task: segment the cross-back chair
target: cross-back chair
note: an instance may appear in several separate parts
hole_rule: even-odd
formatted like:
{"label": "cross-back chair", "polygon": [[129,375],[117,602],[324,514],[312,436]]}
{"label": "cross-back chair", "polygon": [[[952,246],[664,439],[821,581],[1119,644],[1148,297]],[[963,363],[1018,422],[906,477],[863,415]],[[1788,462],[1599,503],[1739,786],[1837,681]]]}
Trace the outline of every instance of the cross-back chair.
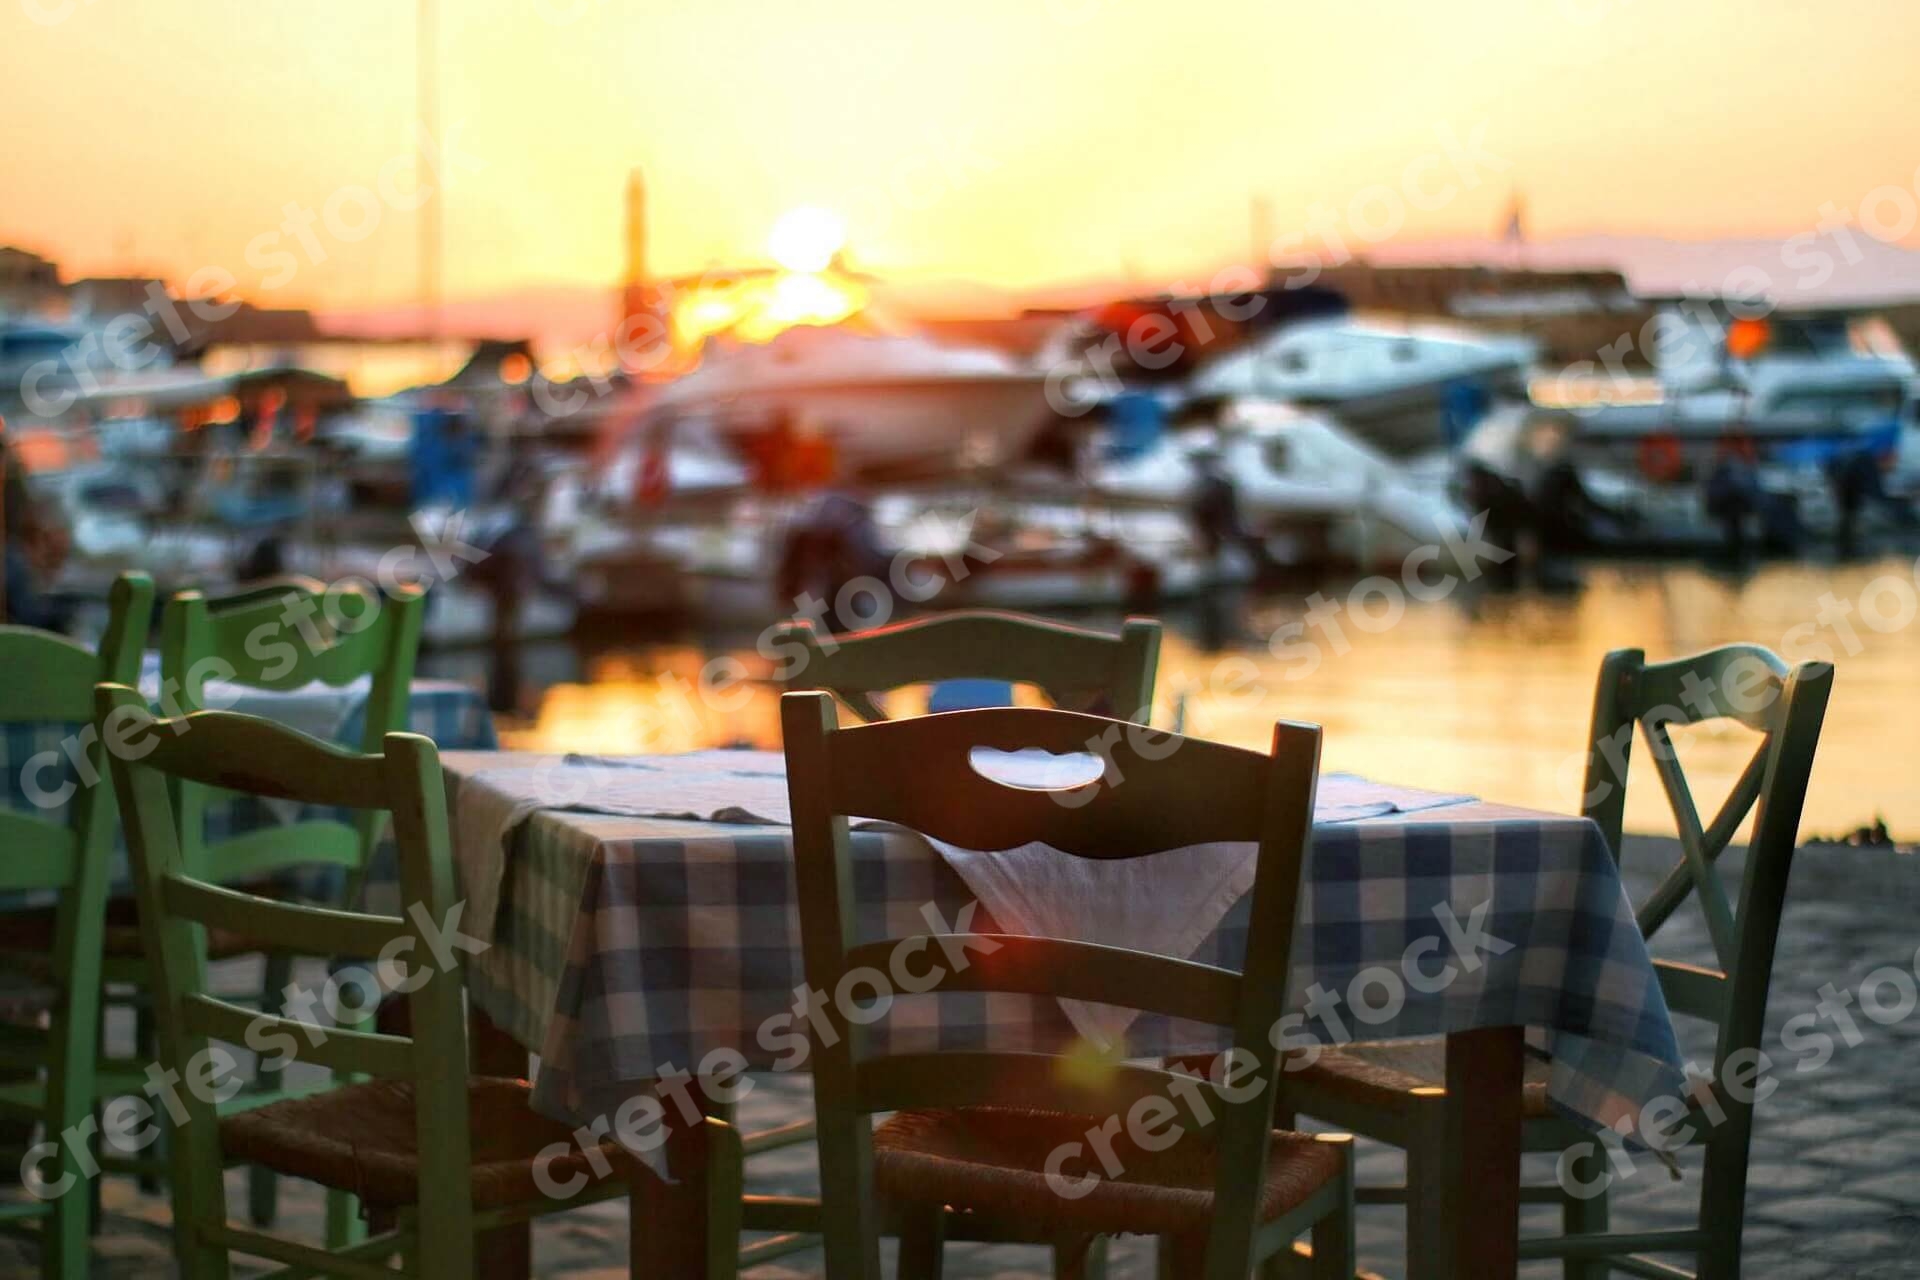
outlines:
{"label": "cross-back chair", "polygon": [[[1351,1140],[1273,1132],[1274,1082],[1279,1063],[1270,1032],[1286,1009],[1288,961],[1317,779],[1319,728],[1279,723],[1270,755],[1164,734],[1113,748],[1123,783],[1076,788],[1072,795],[1005,786],[973,771],[974,747],[1084,752],[1114,721],[1072,712],[1027,708],[974,710],[840,729],[828,694],[791,692],[782,701],[804,963],[811,988],[843,993],[848,975],[887,971],[913,949],[939,950],[928,938],[864,940],[855,935],[850,815],[892,822],[971,849],[1001,849],[1038,839],[1069,857],[1128,859],[1213,840],[1258,843],[1245,972],[1068,939],[996,936],[997,952],[925,974],[935,991],[996,991],[1081,999],[1198,1020],[1229,1029],[1243,1072],[1232,1088],[1146,1065],[1118,1065],[1080,1084],[1061,1056],[1042,1052],[876,1053],[864,1017],[831,1001],[810,1029],[829,1275],[877,1278],[881,1201],[900,1222],[903,1275],[936,1275],[947,1225],[1016,1224],[1042,1240],[1063,1232],[1156,1234],[1179,1260],[1173,1275],[1242,1280],[1256,1263],[1291,1261],[1295,1236],[1311,1231],[1316,1276],[1352,1277]],[[1165,1103],[1189,1129],[1165,1150],[1131,1149],[1120,1173],[1056,1194],[1047,1155],[1116,1117]],[[1194,1089],[1206,1100],[1189,1115],[1169,1098]],[[875,1130],[874,1113],[898,1112]]]}
{"label": "cross-back chair", "polygon": [[[1605,1183],[1592,1195],[1560,1186],[1522,1188],[1522,1200],[1561,1205],[1563,1235],[1521,1241],[1522,1257],[1563,1257],[1568,1280],[1597,1280],[1613,1272],[1660,1277],[1692,1275],[1650,1254],[1692,1254],[1701,1277],[1730,1280],[1739,1276],[1754,1093],[1724,1084],[1729,1059],[1758,1049],[1803,802],[1834,673],[1830,663],[1808,662],[1791,667],[1762,646],[1733,645],[1662,663],[1648,663],[1642,650],[1615,650],[1602,663],[1596,690],[1581,810],[1600,827],[1617,861],[1620,856],[1628,765],[1635,736],[1643,737],[1676,821],[1682,857],[1636,911],[1636,921],[1656,953],[1655,968],[1670,1011],[1706,1021],[1717,1029],[1711,1095],[1689,1098],[1690,1114],[1673,1132],[1704,1147],[1704,1170],[1696,1225],[1669,1231],[1612,1232]],[[1407,1202],[1409,1276],[1439,1275],[1445,1172],[1443,1053],[1437,1040],[1351,1045],[1287,1076],[1286,1105],[1408,1150],[1407,1187],[1359,1189],[1361,1202]],[[1731,720],[1760,735],[1755,753],[1712,818],[1703,822],[1675,752],[1670,727]],[[1523,1142],[1528,1151],[1566,1153],[1592,1141],[1592,1134],[1552,1110],[1547,1101],[1548,1063],[1530,1062],[1525,1086]],[[1715,961],[1706,967],[1658,957],[1661,929],[1690,897],[1699,901]],[[1736,905],[1730,900],[1715,863],[1751,812],[1754,822]]]}
{"label": "cross-back chair", "polygon": [[[162,1062],[176,1081],[171,1178],[176,1258],[185,1277],[225,1280],[231,1252],[278,1261],[292,1274],[396,1275],[385,1263],[397,1255],[406,1275],[463,1280],[475,1274],[474,1233],[621,1192],[623,1162],[611,1144],[586,1152],[567,1128],[531,1112],[526,1081],[469,1077],[460,949],[440,941],[457,920],[442,777],[434,744],[418,734],[389,733],[377,754],[352,753],[259,718],[217,711],[159,720],[133,688],[102,684],[94,707],[102,737],[128,746],[112,753],[111,769],[128,836],[154,987]],[[391,813],[406,918],[367,915],[262,897],[222,883],[190,860],[173,811],[173,791],[183,783],[318,805]],[[343,952],[383,958],[386,977],[408,993],[410,1036],[324,1026],[244,1007],[209,991],[207,935],[234,929],[287,955],[329,956]],[[398,1226],[371,1239],[328,1251],[228,1223],[222,1169],[230,1161],[257,1164],[355,1194]],[[365,1080],[234,1111],[222,1105],[213,1044],[233,1045]],[[582,1188],[572,1199],[546,1193],[570,1185]]]}
{"label": "cross-back chair", "polygon": [[1129,617],[1117,636],[1052,621],[999,611],[963,610],[942,613],[853,634],[828,637],[806,619],[783,624],[771,644],[787,668],[782,685],[787,691],[821,689],[831,692],[867,723],[888,719],[878,696],[904,686],[955,679],[992,680],[1036,685],[1057,705],[1146,724],[1151,711],[1161,632],[1157,621]]}
{"label": "cross-back chair", "polygon": [[[0,893],[58,893],[49,947],[30,958],[51,980],[48,1028],[0,1026],[0,1063],[33,1075],[0,1085],[0,1113],[39,1121],[43,1126],[40,1175],[44,1194],[0,1206],[0,1226],[20,1226],[37,1219],[43,1277],[76,1280],[89,1274],[88,1235],[92,1199],[85,1128],[97,1101],[102,948],[113,867],[115,809],[101,741],[86,734],[63,823],[18,810],[0,810]],[[110,618],[96,653],[62,635],[23,626],[0,625],[0,725],[91,725],[94,686],[102,680],[136,682],[153,599],[153,584],[145,575],[128,573],[118,577],[110,592]],[[0,934],[12,932],[0,918]]]}

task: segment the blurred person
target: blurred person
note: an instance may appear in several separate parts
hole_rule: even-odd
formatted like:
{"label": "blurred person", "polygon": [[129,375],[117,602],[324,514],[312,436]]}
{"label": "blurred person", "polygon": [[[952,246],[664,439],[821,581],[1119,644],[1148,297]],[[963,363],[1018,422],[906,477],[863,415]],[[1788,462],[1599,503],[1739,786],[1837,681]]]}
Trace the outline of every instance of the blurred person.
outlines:
{"label": "blurred person", "polygon": [[1586,487],[1573,460],[1568,430],[1558,423],[1540,426],[1530,434],[1528,445],[1535,469],[1528,497],[1543,556],[1584,552],[1634,522],[1632,514],[1597,499]]}
{"label": "blurred person", "polygon": [[1764,496],[1760,488],[1752,443],[1742,436],[1728,436],[1716,448],[1714,464],[1703,482],[1703,506],[1708,519],[1721,526],[1725,552],[1735,564],[1744,563],[1748,553],[1748,533],[1750,521],[1762,512]]}
{"label": "blurred person", "polygon": [[0,504],[0,538],[4,548],[4,622],[64,632],[71,620],[71,608],[47,594],[46,588],[64,564],[71,548],[70,533],[54,511],[32,495],[27,482],[27,470],[3,422],[0,418]]}
{"label": "blurred person", "polygon": [[492,651],[488,697],[490,708],[500,713],[518,710],[522,681],[522,634],[525,605],[544,578],[539,522],[544,483],[538,468],[523,458],[514,458],[507,464],[493,487],[498,511],[481,532],[478,542],[485,554],[466,571],[492,596]]}
{"label": "blurred person", "polygon": [[1885,490],[1882,471],[1883,457],[1870,445],[1839,452],[1829,463],[1828,474],[1837,507],[1836,551],[1843,558],[1850,558],[1860,553],[1858,518],[1868,504],[1876,502],[1888,508],[1901,527],[1911,527],[1915,518],[1911,506]]}
{"label": "blurred person", "polygon": [[1253,563],[1257,575],[1265,573],[1272,565],[1264,540],[1247,528],[1242,517],[1237,488],[1224,466],[1220,451],[1212,446],[1195,449],[1191,455],[1196,475],[1195,485],[1189,501],[1189,514],[1210,564],[1217,570],[1223,570],[1222,558],[1227,548],[1239,546]]}
{"label": "blurred person", "polygon": [[1516,586],[1522,560],[1534,554],[1532,534],[1533,514],[1524,490],[1520,483],[1477,458],[1468,457],[1462,465],[1459,475],[1459,499],[1470,513],[1486,513],[1483,537],[1492,545],[1513,553],[1508,559],[1488,566],[1486,571],[1491,583],[1506,587]]}
{"label": "blurred person", "polygon": [[822,621],[833,630],[851,630],[856,620],[841,615],[841,592],[850,584],[864,577],[887,583],[892,559],[882,542],[870,505],[853,490],[837,489],[820,493],[798,513],[787,538],[777,579],[780,603],[798,608],[808,595],[830,606]]}

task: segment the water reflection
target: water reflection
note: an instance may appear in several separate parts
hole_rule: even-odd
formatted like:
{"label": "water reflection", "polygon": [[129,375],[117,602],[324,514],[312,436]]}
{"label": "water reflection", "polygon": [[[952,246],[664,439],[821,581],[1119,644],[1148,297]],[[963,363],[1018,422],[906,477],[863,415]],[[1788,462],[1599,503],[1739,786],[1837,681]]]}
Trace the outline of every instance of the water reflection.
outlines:
{"label": "water reflection", "polygon": [[[1579,591],[1561,594],[1460,593],[1447,601],[1390,609],[1376,596],[1351,614],[1345,584],[1321,589],[1342,608],[1312,614],[1306,591],[1236,602],[1223,620],[1170,613],[1154,723],[1171,725],[1178,706],[1190,734],[1264,747],[1276,717],[1325,725],[1325,767],[1562,812],[1577,807],[1594,676],[1606,651],[1636,645],[1656,659],[1741,640],[1759,641],[1792,658],[1833,656],[1839,667],[1802,831],[1838,835],[1882,815],[1898,837],[1920,835],[1920,791],[1911,778],[1920,740],[1920,624],[1879,631],[1859,619],[1863,593],[1885,574],[1913,585],[1912,564],[1893,560],[1864,566],[1781,565],[1733,579],[1691,567],[1593,566]],[[545,689],[532,719],[503,733],[510,745],[531,749],[612,752],[673,751],[732,743],[778,747],[777,698],[751,634],[616,638],[585,646],[569,676]],[[1678,747],[1703,812],[1711,813],[1749,758],[1756,739],[1738,726],[1687,730]],[[1644,773],[1629,796],[1628,824],[1638,831],[1672,830],[1660,787]],[[1910,595],[1867,599],[1895,622]],[[1225,629],[1222,650],[1201,647],[1215,626]],[[920,706],[911,691],[901,710]]]}

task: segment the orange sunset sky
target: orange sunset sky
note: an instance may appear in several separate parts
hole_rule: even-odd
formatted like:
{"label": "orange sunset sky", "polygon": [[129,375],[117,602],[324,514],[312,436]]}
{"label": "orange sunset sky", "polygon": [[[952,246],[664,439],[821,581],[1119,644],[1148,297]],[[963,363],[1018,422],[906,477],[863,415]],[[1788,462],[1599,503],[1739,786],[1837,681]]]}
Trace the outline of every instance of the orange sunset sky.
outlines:
{"label": "orange sunset sky", "polygon": [[[1256,195],[1275,234],[1299,227],[1317,201],[1337,208],[1437,146],[1435,128],[1485,129],[1485,149],[1508,164],[1432,211],[1409,211],[1400,239],[1494,234],[1516,186],[1534,238],[1607,230],[1691,237],[1794,234],[1881,185],[1913,189],[1920,160],[1920,3],[1682,0],[1195,0],[979,0],[963,5],[715,0],[439,0],[440,117],[456,151],[441,199],[449,299],[532,285],[611,283],[621,271],[622,190],[631,165],[648,174],[652,268],[665,273],[764,259],[766,233],[783,210],[810,203],[844,214],[855,264],[904,280],[967,279],[1011,288],[1097,277],[1173,278],[1248,257]],[[415,295],[417,215],[385,206],[368,235],[350,241],[318,232],[323,255],[268,291],[272,261],[259,238],[278,229],[290,201],[318,211],[343,186],[414,190],[407,162],[415,116],[415,6],[402,0],[335,0],[306,6],[246,0],[6,0],[0,7],[0,118],[6,139],[0,238],[59,258],[69,274],[143,271],[183,284],[197,267],[221,266],[261,303],[346,308],[400,303]]]}

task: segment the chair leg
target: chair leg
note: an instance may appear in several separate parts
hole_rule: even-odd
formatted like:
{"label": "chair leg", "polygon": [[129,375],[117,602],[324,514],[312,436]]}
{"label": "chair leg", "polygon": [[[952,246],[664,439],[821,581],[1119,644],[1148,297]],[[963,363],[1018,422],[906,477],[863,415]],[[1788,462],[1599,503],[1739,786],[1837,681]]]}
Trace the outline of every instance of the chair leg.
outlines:
{"label": "chair leg", "polygon": [[1190,1280],[1205,1273],[1206,1238],[1201,1235],[1187,1236],[1162,1236],[1157,1239],[1155,1280]]}
{"label": "chair leg", "polygon": [[[88,1235],[90,1239],[99,1233],[103,1214],[103,1192],[104,1176],[96,1176],[89,1180]],[[99,994],[96,1004],[95,1033],[95,1058],[103,1058],[106,1053],[106,1017],[107,1011],[106,986],[103,981],[98,987]],[[105,1144],[104,1131],[104,1100],[98,1097],[101,1089],[97,1077],[89,1091],[95,1095],[94,1120],[94,1138],[96,1161]]]}
{"label": "chair leg", "polygon": [[41,1273],[45,1280],[82,1280],[91,1274],[90,1247],[91,1206],[100,1178],[96,1176],[73,1186],[54,1202],[52,1216],[42,1228]]}
{"label": "chair leg", "polygon": [[1350,1206],[1315,1223],[1311,1233],[1313,1254],[1310,1274],[1313,1280],[1354,1280],[1358,1270],[1354,1232],[1354,1213]]}
{"label": "chair leg", "polygon": [[[1562,1190],[1562,1230],[1568,1236],[1605,1233],[1610,1226],[1609,1193],[1603,1188],[1595,1195],[1584,1199]],[[1612,1268],[1605,1259],[1578,1259],[1570,1257],[1564,1260],[1563,1269],[1564,1280],[1608,1280],[1612,1273]],[[1592,1154],[1592,1160],[1604,1162],[1607,1158],[1605,1151],[1596,1149]]]}
{"label": "chair leg", "polygon": [[[87,1232],[90,1238],[98,1233],[102,1212],[104,1175],[97,1175],[88,1180]],[[89,1141],[96,1167],[106,1147],[103,1119],[104,1107],[97,1105],[93,1108],[94,1129]]]}
{"label": "chair leg", "polygon": [[[250,1221],[257,1227],[271,1226],[277,1216],[277,1176],[271,1171],[257,1165],[248,1167],[248,1196]],[[272,953],[266,957],[260,1008],[262,1015],[277,1016],[283,1011],[285,994],[292,978],[292,956]],[[272,1092],[280,1087],[281,1067],[256,1065],[252,1091],[264,1093]],[[330,1209],[328,1222],[331,1228],[332,1214]]]}
{"label": "chair leg", "polygon": [[916,1205],[901,1205],[899,1221],[900,1226],[898,1272],[902,1280],[940,1280],[943,1270],[945,1209],[942,1205]]}
{"label": "chair leg", "polygon": [[1357,1272],[1354,1184],[1354,1140],[1349,1136],[1333,1139],[1341,1145],[1343,1156],[1339,1200],[1335,1209],[1313,1225],[1311,1235],[1313,1256],[1310,1274],[1314,1280],[1353,1280]]}
{"label": "chair leg", "polygon": [[1431,1105],[1421,1108],[1426,1122],[1412,1134],[1406,1150],[1406,1274],[1409,1280],[1442,1280],[1452,1274],[1451,1239],[1448,1216],[1447,1147],[1444,1135],[1445,1105]]}
{"label": "chair leg", "polygon": [[361,1213],[358,1199],[346,1191],[328,1188],[325,1199],[325,1239],[328,1249],[337,1251],[363,1242],[368,1237],[367,1225]]}
{"label": "chair leg", "polygon": [[1076,1236],[1055,1240],[1052,1247],[1054,1280],[1105,1280],[1107,1272],[1107,1236]]}
{"label": "chair leg", "polygon": [[1751,1110],[1730,1110],[1730,1121],[1708,1137],[1701,1189],[1700,1224],[1707,1237],[1696,1258],[1699,1280],[1737,1280],[1741,1277],[1745,1205],[1750,1148]]}
{"label": "chair leg", "polygon": [[230,1257],[224,1247],[198,1242],[189,1244],[176,1240],[175,1249],[181,1276],[191,1280],[229,1280],[231,1269]]}
{"label": "chair leg", "polygon": [[[738,1275],[744,1176],[744,1155],[741,1136],[733,1125],[715,1115],[704,1118],[706,1170],[706,1275],[709,1280],[731,1280]],[[630,1273],[636,1277],[646,1274],[646,1261],[637,1251],[630,1259]]]}
{"label": "chair leg", "polygon": [[[157,1040],[157,1022],[148,993],[139,992],[134,999],[136,1059],[141,1063],[157,1063],[159,1059]],[[152,1156],[163,1164],[167,1159],[169,1118],[166,1108],[157,1108],[152,1123],[156,1127]],[[148,1169],[137,1174],[137,1187],[143,1194],[158,1195],[164,1190],[161,1175]]]}
{"label": "chair leg", "polygon": [[1259,1262],[1256,1268],[1257,1280],[1301,1280],[1311,1263],[1305,1259],[1290,1245]]}

